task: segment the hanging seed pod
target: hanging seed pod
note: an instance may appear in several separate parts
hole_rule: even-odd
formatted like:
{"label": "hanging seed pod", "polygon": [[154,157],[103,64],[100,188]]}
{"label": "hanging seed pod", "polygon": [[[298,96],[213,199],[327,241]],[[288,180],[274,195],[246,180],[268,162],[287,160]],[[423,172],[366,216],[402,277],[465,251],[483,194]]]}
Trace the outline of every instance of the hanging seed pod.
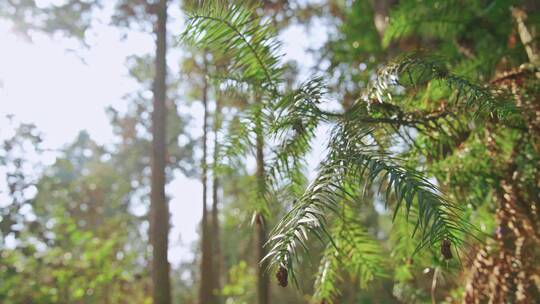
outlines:
{"label": "hanging seed pod", "polygon": [[443,256],[445,260],[449,260],[453,257],[451,249],[451,241],[447,239],[444,239],[441,243],[441,253]]}
{"label": "hanging seed pod", "polygon": [[283,287],[287,287],[288,283],[288,273],[286,268],[282,266],[280,266],[276,274],[276,277],[278,281],[279,286]]}

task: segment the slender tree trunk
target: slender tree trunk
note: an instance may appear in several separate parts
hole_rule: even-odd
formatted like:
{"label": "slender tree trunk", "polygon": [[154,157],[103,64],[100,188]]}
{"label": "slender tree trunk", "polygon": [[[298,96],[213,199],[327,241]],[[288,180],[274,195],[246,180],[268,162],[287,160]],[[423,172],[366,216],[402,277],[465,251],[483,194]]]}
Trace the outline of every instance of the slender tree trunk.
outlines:
{"label": "slender tree trunk", "polygon": [[[270,287],[268,274],[266,271],[266,265],[261,265],[260,262],[266,255],[266,251],[263,245],[266,243],[267,235],[264,216],[261,212],[256,213],[255,228],[255,241],[256,259],[257,263],[256,267],[257,271],[257,294],[258,304],[266,304],[270,303]],[[265,186],[264,151],[264,143],[262,122],[260,117],[261,113],[257,116],[256,127],[256,178],[259,200],[264,200]]]}
{"label": "slender tree trunk", "polygon": [[391,7],[395,5],[398,2],[395,0],[370,0],[371,5],[373,10],[373,16],[374,24],[381,38],[384,36],[384,33],[388,25],[388,18]]}
{"label": "slender tree trunk", "polygon": [[[201,165],[202,169],[203,199],[203,212],[201,225],[202,227],[202,246],[201,269],[201,278],[199,294],[199,304],[209,304],[214,303],[213,294],[213,280],[212,241],[209,229],[208,213],[207,206],[207,192],[208,176],[207,153],[208,123],[208,96],[207,98],[208,86],[205,74],[203,75],[204,79],[202,102],[204,107],[203,130],[203,153]],[[206,69],[206,60],[204,64]]]}
{"label": "slender tree trunk", "polygon": [[265,221],[263,214],[258,212],[255,226],[256,232],[256,251],[257,263],[256,267],[257,271],[257,292],[258,304],[266,304],[270,303],[270,287],[268,274],[266,271],[266,263],[263,265],[258,263],[263,259],[266,254],[266,249],[265,251],[264,244],[266,243],[267,235],[266,229],[264,221]]}
{"label": "slender tree trunk", "polygon": [[219,146],[218,133],[221,126],[221,103],[219,97],[216,95],[216,106],[214,116],[213,132],[214,134],[213,173],[213,185],[212,194],[213,198],[212,213],[212,225],[213,247],[214,269],[213,276],[214,280],[212,285],[215,290],[219,290],[221,287],[220,281],[221,275],[221,251],[219,221],[219,212],[218,208],[219,200],[219,179],[216,168],[219,161]]}
{"label": "slender tree trunk", "polygon": [[153,304],[171,304],[171,298],[169,268],[170,268],[167,255],[168,248],[169,214],[165,191],[166,141],[166,76],[167,72],[166,67],[166,46],[167,0],[160,0],[157,6],[157,22],[155,30],[156,36],[156,59],[155,57],[156,71],[153,87],[153,95],[154,93],[152,120],[152,161],[151,172],[152,176],[151,187],[151,241],[153,254],[152,260]]}

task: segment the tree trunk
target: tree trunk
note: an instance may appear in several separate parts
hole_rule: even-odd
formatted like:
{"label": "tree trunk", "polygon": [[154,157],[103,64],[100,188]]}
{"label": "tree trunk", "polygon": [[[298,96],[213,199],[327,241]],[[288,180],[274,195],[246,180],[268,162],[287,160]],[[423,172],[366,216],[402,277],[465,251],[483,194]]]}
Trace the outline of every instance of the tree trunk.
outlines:
{"label": "tree trunk", "polygon": [[370,0],[371,5],[373,10],[373,18],[374,24],[380,37],[384,37],[384,33],[388,25],[389,19],[388,20],[390,9],[398,2],[395,0]]}
{"label": "tree trunk", "polygon": [[221,273],[221,252],[219,222],[219,212],[218,208],[219,200],[219,178],[217,174],[217,165],[219,161],[219,148],[218,133],[221,127],[221,105],[219,97],[216,95],[216,107],[214,115],[214,119],[213,130],[214,134],[213,173],[213,185],[212,194],[213,198],[212,213],[212,225],[213,247],[214,269],[213,276],[214,280],[212,285],[215,290],[219,290],[221,285],[220,283]]}
{"label": "tree trunk", "polygon": [[169,269],[170,268],[167,255],[168,248],[169,214],[165,191],[166,142],[166,76],[167,72],[166,67],[166,46],[167,0],[160,0],[157,7],[157,22],[155,30],[156,36],[156,56],[155,60],[156,70],[153,87],[152,138],[152,158],[151,173],[152,177],[151,186],[151,228],[152,262],[153,304],[171,304],[171,299]]}
{"label": "tree trunk", "polygon": [[[537,262],[540,255],[539,246],[539,234],[534,228],[534,223],[527,216],[531,214],[526,210],[530,203],[524,200],[519,188],[519,179],[521,175],[514,163],[514,154],[509,162],[506,175],[494,193],[499,205],[496,214],[498,226],[495,236],[495,242],[489,244],[479,251],[473,262],[470,276],[465,291],[465,303],[529,303],[530,299],[538,299],[540,295],[540,287],[535,278],[540,270]],[[518,145],[513,154],[520,148]]]}
{"label": "tree trunk", "polygon": [[[495,235],[495,241],[490,243],[480,250],[474,259],[465,292],[465,303],[530,303],[532,299],[540,299],[540,280],[538,276],[540,269],[538,262],[540,255],[539,209],[540,203],[538,195],[540,191],[540,163],[534,173],[534,184],[532,189],[524,185],[523,171],[518,165],[518,157],[520,152],[524,150],[523,146],[527,141],[531,143],[536,153],[540,153],[540,103],[537,96],[530,96],[521,91],[517,81],[510,81],[507,85],[516,95],[515,101],[517,106],[523,109],[522,114],[528,130],[522,134],[505,166],[504,173],[495,191],[495,197],[498,203],[496,218],[498,226]],[[526,12],[517,8],[513,8],[512,13],[518,27],[518,33],[532,65],[536,65],[539,57],[538,51],[531,42],[531,35],[525,24]],[[495,156],[501,152],[491,131],[488,134],[488,149],[491,155]],[[540,78],[537,72],[535,77]]]}
{"label": "tree trunk", "polygon": [[[207,153],[208,123],[208,97],[207,99],[208,86],[206,78],[206,75],[203,75],[204,80],[202,101],[204,109],[203,128],[203,152],[201,165],[202,169],[203,201],[203,212],[201,225],[202,227],[202,246],[201,269],[201,277],[199,295],[199,304],[207,304],[214,303],[213,294],[213,280],[212,241],[209,229],[208,213],[207,206],[207,192],[208,176]],[[204,68],[206,72],[206,59]]]}
{"label": "tree trunk", "polygon": [[[265,257],[266,253],[264,246],[266,242],[267,235],[264,216],[261,211],[256,214],[255,225],[255,240],[257,279],[257,294],[258,304],[266,304],[270,303],[270,288],[268,275],[266,271],[267,267],[259,262]],[[257,117],[256,126],[256,176],[257,190],[261,203],[264,199],[264,194],[266,189],[265,182],[264,155],[264,143],[262,122],[260,116],[263,114],[259,112]]]}
{"label": "tree trunk", "polygon": [[270,303],[270,287],[268,275],[266,271],[266,263],[260,264],[260,261],[265,257],[266,253],[264,246],[266,242],[267,234],[263,214],[258,212],[255,225],[256,235],[256,253],[257,263],[256,267],[257,271],[257,292],[258,304],[266,304]]}

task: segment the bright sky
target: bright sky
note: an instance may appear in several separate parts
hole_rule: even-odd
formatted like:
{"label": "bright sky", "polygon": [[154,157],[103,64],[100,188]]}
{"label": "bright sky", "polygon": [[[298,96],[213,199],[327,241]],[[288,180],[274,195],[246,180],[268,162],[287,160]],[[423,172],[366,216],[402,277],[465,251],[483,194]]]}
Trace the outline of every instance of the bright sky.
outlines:
{"label": "bright sky", "polygon": [[[105,24],[98,24],[91,33],[90,38],[91,47],[87,50],[66,51],[73,46],[62,40],[51,40],[49,36],[37,35],[32,43],[12,33],[8,23],[0,21],[0,116],[13,114],[17,122],[34,123],[45,136],[44,147],[55,150],[72,141],[81,129],[87,130],[93,139],[102,144],[112,143],[113,139],[112,130],[104,109],[111,105],[118,109],[124,109],[126,104],[122,96],[136,89],[136,83],[128,78],[125,63],[126,57],[133,54],[145,54],[153,51],[153,40],[151,36],[132,32],[125,41],[120,39],[121,31]],[[202,187],[199,181],[179,176],[167,188],[168,195],[172,197],[170,204],[172,219],[170,258],[173,264],[193,258],[190,251],[191,244],[197,239],[197,225],[201,218]],[[316,46],[324,40],[324,26],[315,24],[307,34],[301,27],[293,27],[282,35],[286,59],[293,59],[302,63],[304,68],[314,65],[313,59],[305,51],[308,45]],[[5,119],[0,119],[0,138],[4,138],[7,126]],[[196,111],[195,115],[201,120],[200,111]],[[172,60],[178,57],[173,55]]]}

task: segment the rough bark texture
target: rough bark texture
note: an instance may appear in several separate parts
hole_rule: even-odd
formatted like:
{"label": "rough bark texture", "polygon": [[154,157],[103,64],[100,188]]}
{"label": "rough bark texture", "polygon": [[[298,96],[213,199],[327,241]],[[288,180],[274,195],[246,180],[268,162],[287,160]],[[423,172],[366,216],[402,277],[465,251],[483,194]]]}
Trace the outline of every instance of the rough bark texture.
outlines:
{"label": "rough bark texture", "polygon": [[[219,97],[216,97],[216,107],[214,115],[213,131],[214,135],[214,145],[213,162],[214,168],[213,172],[212,195],[213,202],[212,209],[212,225],[213,247],[213,279],[212,286],[214,290],[220,290],[221,286],[221,268],[222,262],[220,238],[219,217],[219,186],[220,188],[218,173],[217,175],[216,169],[219,159],[219,146],[218,133],[221,127],[221,105]],[[215,300],[219,303],[219,298]]]}
{"label": "rough bark texture", "polygon": [[505,177],[496,191],[495,197],[499,204],[496,214],[498,226],[495,236],[495,241],[479,251],[473,263],[470,277],[466,287],[465,303],[530,303],[531,299],[540,299],[540,268],[537,261],[540,257],[539,246],[539,232],[533,229],[534,223],[527,216],[531,214],[528,210],[531,202],[524,201],[519,189],[519,182],[520,172],[515,168],[514,161],[510,159]]}
{"label": "rough bark texture", "polygon": [[[266,251],[263,245],[266,243],[267,235],[264,216],[261,212],[256,214],[255,225],[255,241],[256,259],[257,263],[256,267],[257,271],[257,296],[258,304],[266,304],[270,303],[270,290],[269,277],[266,271],[267,267],[258,263],[266,256]],[[262,123],[258,119],[256,128],[257,132],[256,137],[256,175],[259,200],[264,200],[265,186],[264,152],[264,141],[262,132]]]}
{"label": "rough bark texture", "polygon": [[201,225],[202,231],[201,241],[202,243],[201,271],[201,277],[199,293],[199,304],[207,304],[214,303],[213,288],[213,272],[212,241],[210,234],[207,205],[208,171],[207,157],[208,121],[208,99],[207,95],[208,91],[208,86],[206,76],[203,74],[204,80],[202,99],[204,109],[203,128],[203,152],[201,165],[202,169],[203,201],[203,212]]}
{"label": "rough bark texture", "polygon": [[[535,303],[540,297],[540,236],[539,226],[540,188],[540,163],[536,167],[533,186],[527,185],[523,176],[524,172],[518,167],[517,159],[525,144],[530,143],[534,148],[536,153],[540,155],[540,101],[538,96],[527,94],[522,87],[527,82],[526,73],[519,71],[512,73],[508,73],[493,83],[506,89],[511,90],[515,97],[516,105],[524,110],[522,114],[527,127],[526,131],[521,134],[512,154],[504,166],[504,173],[494,194],[498,204],[496,215],[498,227],[495,234],[495,241],[490,243],[478,252],[473,262],[469,280],[466,286],[465,303]],[[513,8],[512,13],[515,20],[521,40],[525,48],[530,61],[533,66],[538,64],[538,52],[531,42],[530,35],[525,24],[526,14],[521,9]],[[494,139],[491,130],[488,134],[488,148],[491,156],[496,159],[501,152]],[[537,72],[536,79],[540,78]]]}
{"label": "rough bark texture", "polygon": [[153,304],[171,304],[170,278],[169,275],[170,268],[167,255],[168,247],[169,217],[168,205],[165,194],[166,141],[166,76],[167,72],[166,65],[166,43],[167,31],[166,27],[167,19],[167,0],[160,0],[157,7],[157,22],[155,30],[156,38],[156,55],[155,59],[156,71],[153,87],[153,91],[154,97],[153,102],[152,125],[152,159],[151,172],[152,176],[151,187],[151,230],[152,260]]}

